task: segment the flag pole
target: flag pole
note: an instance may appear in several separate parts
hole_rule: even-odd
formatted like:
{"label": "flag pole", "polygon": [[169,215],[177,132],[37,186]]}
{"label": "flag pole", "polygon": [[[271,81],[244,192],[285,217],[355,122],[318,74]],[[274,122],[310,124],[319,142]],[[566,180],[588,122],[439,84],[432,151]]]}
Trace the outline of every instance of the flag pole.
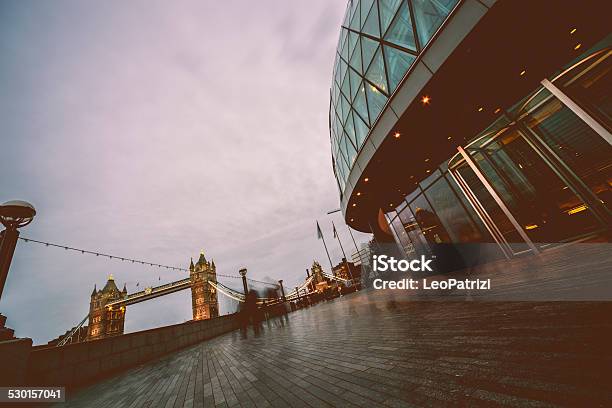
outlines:
{"label": "flag pole", "polygon": [[354,244],[357,253],[359,256],[359,250],[356,244],[356,242],[352,233],[350,226],[347,225],[347,228]]}
{"label": "flag pole", "polygon": [[334,224],[332,220],[332,223],[334,235],[338,241],[339,244],[344,258],[344,262],[347,269],[347,271],[351,278],[351,281],[353,281],[353,278],[352,273],[348,265],[346,255],[342,245],[338,234]]}
{"label": "flag pole", "polygon": [[325,240],[319,225],[317,220],[317,228],[318,238],[320,238],[322,239],[325,250],[330,264],[332,275],[333,273],[333,264],[326,245]]}

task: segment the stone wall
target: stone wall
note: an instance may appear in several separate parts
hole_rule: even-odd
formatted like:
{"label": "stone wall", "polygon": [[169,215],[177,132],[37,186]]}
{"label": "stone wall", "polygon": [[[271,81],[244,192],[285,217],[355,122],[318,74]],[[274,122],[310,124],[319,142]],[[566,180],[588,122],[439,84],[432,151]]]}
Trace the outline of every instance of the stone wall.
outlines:
{"label": "stone wall", "polygon": [[30,353],[26,378],[28,384],[38,386],[61,386],[72,387],[88,383],[169,353],[237,329],[240,325],[236,315],[228,315],[208,320],[194,321],[93,341],[67,345],[62,347],[36,347]]}

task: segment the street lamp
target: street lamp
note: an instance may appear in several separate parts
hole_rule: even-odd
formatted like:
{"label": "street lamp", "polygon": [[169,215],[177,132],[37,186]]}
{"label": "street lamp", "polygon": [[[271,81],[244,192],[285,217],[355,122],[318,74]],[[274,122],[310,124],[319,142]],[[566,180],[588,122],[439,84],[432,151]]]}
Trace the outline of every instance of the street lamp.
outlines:
{"label": "street lamp", "polygon": [[5,229],[0,234],[0,297],[1,297],[6,280],[16,245],[19,235],[18,229],[27,225],[31,222],[36,214],[35,208],[28,202],[17,200],[8,201],[0,205],[0,222],[4,225]]}
{"label": "street lamp", "polygon": [[241,268],[239,271],[239,273],[242,278],[243,288],[245,297],[247,296],[248,290],[247,282],[246,278],[247,270],[246,268]]}

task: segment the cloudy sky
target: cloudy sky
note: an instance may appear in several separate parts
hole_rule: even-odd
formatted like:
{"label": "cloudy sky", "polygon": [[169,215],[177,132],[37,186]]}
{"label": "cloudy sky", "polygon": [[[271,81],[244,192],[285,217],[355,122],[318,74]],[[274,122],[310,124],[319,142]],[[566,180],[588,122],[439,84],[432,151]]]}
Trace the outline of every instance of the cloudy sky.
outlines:
{"label": "cloudy sky", "polygon": [[[354,247],[339,213],[329,217],[326,212],[339,206],[338,192],[332,173],[327,124],[328,97],[334,51],[345,4],[345,0],[277,1],[86,2],[80,1],[2,1],[0,5],[0,200],[23,199],[32,202],[39,212],[34,222],[22,230],[22,236],[166,264],[187,267],[190,257],[197,257],[201,249],[216,262],[218,273],[236,275],[240,266],[248,267],[250,277],[284,279],[290,287],[302,279],[315,258],[329,268],[323,248],[315,233],[315,218],[320,220],[335,262],[341,258],[339,247],[331,238],[331,220],[337,224],[346,250]],[[73,326],[88,312],[89,296],[94,284],[103,285],[111,272],[120,287],[126,282],[129,290],[185,277],[183,273],[113,261],[20,241],[0,305],[0,311],[17,334],[43,344]],[[133,331],[191,319],[190,293],[181,292],[164,298],[128,307],[126,331]],[[358,243],[367,240],[367,235],[357,234]]]}

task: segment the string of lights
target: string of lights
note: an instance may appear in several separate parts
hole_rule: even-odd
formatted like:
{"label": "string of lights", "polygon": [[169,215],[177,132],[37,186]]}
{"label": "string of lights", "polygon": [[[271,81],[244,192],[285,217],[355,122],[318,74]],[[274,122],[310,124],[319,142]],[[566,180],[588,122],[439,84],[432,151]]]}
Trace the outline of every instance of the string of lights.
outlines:
{"label": "string of lights", "polygon": [[[19,239],[27,243],[32,243],[41,244],[50,247],[61,248],[67,251],[71,251],[83,254],[96,255],[94,256],[107,258],[111,260],[116,260],[155,267],[162,269],[164,268],[170,270],[189,272],[189,269],[173,266],[158,264],[136,259],[107,254],[102,252],[83,249],[73,247],[34,239],[25,237],[19,237]],[[278,284],[256,280],[249,277],[245,278],[249,281],[277,287]],[[216,274],[217,277],[222,277],[236,279],[242,279],[242,276],[237,276],[220,274]]]}

